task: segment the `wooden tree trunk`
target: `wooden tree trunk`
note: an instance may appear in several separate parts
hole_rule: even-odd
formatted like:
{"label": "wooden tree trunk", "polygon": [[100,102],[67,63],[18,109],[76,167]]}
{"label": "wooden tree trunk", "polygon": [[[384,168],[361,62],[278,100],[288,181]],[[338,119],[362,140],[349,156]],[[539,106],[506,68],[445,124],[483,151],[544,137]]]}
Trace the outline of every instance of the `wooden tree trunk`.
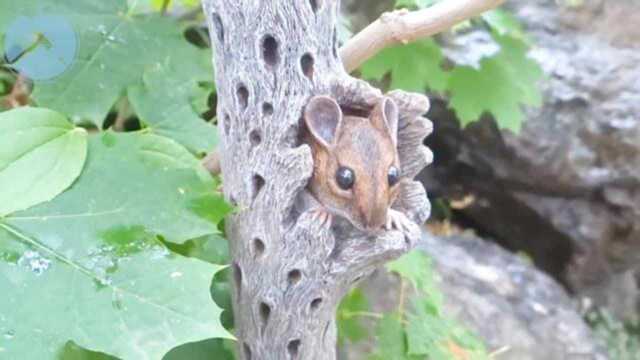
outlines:
{"label": "wooden tree trunk", "polygon": [[[338,219],[332,229],[321,228],[296,200],[305,188],[312,174],[313,164],[310,148],[299,141],[300,120],[305,104],[311,96],[321,94],[333,96],[346,110],[367,112],[383,95],[365,83],[347,75],[338,56],[336,29],[339,0],[204,0],[203,6],[207,17],[214,49],[217,89],[221,163],[225,197],[239,209],[225,222],[233,261],[233,294],[236,332],[242,359],[336,359],[336,336],[335,313],[340,300],[352,285],[379,265],[408,251],[421,234],[417,224],[405,233],[394,230],[374,238],[358,233],[346,222]],[[422,145],[422,140],[431,130],[431,123],[420,116],[428,110],[428,99],[422,95],[394,92],[387,95],[396,101],[400,110],[399,152],[404,179],[400,197],[393,206],[420,225],[429,215],[430,207],[422,185],[411,180],[432,158],[430,151]]]}

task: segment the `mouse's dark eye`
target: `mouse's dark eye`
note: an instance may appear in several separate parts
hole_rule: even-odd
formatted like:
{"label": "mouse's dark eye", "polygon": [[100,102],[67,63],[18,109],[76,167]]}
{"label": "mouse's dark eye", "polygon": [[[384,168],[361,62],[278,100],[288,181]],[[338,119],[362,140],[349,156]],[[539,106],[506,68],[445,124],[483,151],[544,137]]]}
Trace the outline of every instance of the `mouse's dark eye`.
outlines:
{"label": "mouse's dark eye", "polygon": [[395,166],[391,166],[388,171],[388,180],[389,186],[393,186],[399,182],[400,176],[399,170]]}
{"label": "mouse's dark eye", "polygon": [[336,181],[340,188],[347,190],[353,187],[355,180],[355,175],[352,169],[345,167],[340,167],[336,173]]}

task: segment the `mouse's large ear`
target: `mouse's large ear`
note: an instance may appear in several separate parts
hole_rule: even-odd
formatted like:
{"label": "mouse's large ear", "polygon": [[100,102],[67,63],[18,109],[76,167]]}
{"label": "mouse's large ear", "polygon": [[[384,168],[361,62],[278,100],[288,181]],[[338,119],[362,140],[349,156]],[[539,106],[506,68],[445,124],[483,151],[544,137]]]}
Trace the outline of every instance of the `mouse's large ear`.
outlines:
{"label": "mouse's large ear", "polygon": [[342,124],[342,112],[337,102],[333,99],[327,96],[316,96],[311,99],[306,107],[304,115],[305,122],[313,137],[321,144],[327,148],[331,148],[335,143],[336,138]]}
{"label": "mouse's large ear", "polygon": [[381,131],[388,132],[392,138],[393,144],[397,146],[398,118],[398,109],[396,103],[391,98],[383,97],[373,110],[371,114],[371,121],[374,126]]}

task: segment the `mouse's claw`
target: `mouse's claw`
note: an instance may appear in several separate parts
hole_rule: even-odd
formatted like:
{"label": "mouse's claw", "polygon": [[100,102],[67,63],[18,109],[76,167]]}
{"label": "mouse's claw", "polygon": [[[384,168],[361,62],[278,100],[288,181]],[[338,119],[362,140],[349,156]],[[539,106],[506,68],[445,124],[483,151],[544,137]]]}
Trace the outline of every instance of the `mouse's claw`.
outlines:
{"label": "mouse's claw", "polygon": [[325,208],[316,208],[311,210],[310,209],[311,214],[311,218],[323,227],[331,227],[333,219],[333,218],[332,214],[328,212]]}
{"label": "mouse's claw", "polygon": [[388,230],[396,229],[403,232],[407,232],[410,228],[411,222],[404,214],[398,211],[393,209],[388,209],[387,222],[385,228]]}

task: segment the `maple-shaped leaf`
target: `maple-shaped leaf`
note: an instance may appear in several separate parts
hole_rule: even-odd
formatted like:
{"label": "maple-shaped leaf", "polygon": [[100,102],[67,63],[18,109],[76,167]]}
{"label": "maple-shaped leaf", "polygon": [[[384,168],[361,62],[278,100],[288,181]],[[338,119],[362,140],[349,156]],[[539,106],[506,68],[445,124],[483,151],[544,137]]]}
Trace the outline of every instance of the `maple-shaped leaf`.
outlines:
{"label": "maple-shaped leaf", "polygon": [[391,75],[390,89],[400,89],[408,91],[422,92],[427,89],[435,91],[443,91],[446,87],[448,79],[448,73],[443,70],[441,66],[443,58],[440,46],[430,39],[426,39],[408,44],[387,48],[365,63],[361,68],[362,77],[367,79],[380,80],[387,74]]}
{"label": "maple-shaped leaf", "polygon": [[483,13],[481,16],[482,20],[494,31],[501,35],[508,35],[514,38],[526,40],[526,36],[520,23],[514,15],[504,9],[498,8]]}
{"label": "maple-shaped leaf", "polygon": [[339,307],[337,315],[337,321],[339,340],[341,344],[347,341],[354,343],[365,339],[369,333],[367,328],[362,324],[361,320],[357,315],[361,312],[365,312],[369,310],[369,305],[366,296],[361,289],[357,288],[349,292],[342,301]]}
{"label": "maple-shaped leaf", "polygon": [[[75,123],[93,123],[100,129],[110,109],[125,92],[128,87],[141,81],[146,71],[170,60],[177,64],[184,59],[203,59],[205,64],[211,51],[197,48],[185,39],[184,26],[175,19],[158,14],[138,15],[134,5],[129,6],[126,0],[93,1],[89,0],[59,0],[53,1],[25,0],[16,2],[0,1],[0,38],[6,30],[13,27],[17,18],[46,21],[53,21],[46,17],[42,20],[41,14],[65,14],[59,20],[73,29],[72,35],[68,35],[60,43],[76,41],[79,45],[68,68],[57,77],[46,80],[35,80],[32,98],[39,106],[46,107],[66,115]],[[212,74],[211,65],[202,67],[195,77],[181,79],[184,83],[196,81],[210,81]],[[170,104],[160,103],[157,108],[163,109]],[[158,88],[151,91],[167,91]],[[24,61],[31,59],[25,55]]]}
{"label": "maple-shaped leaf", "polygon": [[462,124],[466,125],[476,120],[485,112],[491,113],[500,127],[518,133],[524,118],[522,110],[523,105],[537,106],[541,105],[541,95],[536,83],[543,78],[543,72],[537,62],[527,56],[528,47],[520,40],[494,33],[494,38],[501,47],[500,52],[494,56],[481,60],[479,69],[468,66],[458,66],[452,70],[448,85],[450,93],[450,105],[455,111]]}

